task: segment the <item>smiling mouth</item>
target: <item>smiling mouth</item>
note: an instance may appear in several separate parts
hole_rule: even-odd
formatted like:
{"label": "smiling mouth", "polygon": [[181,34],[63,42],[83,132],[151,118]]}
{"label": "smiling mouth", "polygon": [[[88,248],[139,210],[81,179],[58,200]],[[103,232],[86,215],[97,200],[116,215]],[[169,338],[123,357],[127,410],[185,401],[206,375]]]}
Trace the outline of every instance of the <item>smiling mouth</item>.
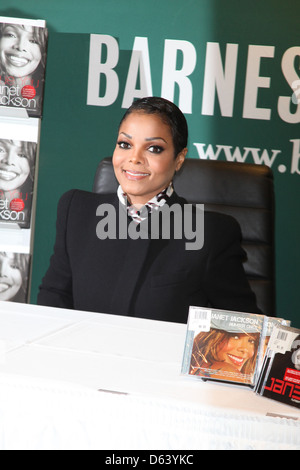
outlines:
{"label": "smiling mouth", "polygon": [[17,173],[11,171],[3,170],[0,169],[0,179],[7,181],[11,181],[15,179],[18,175]]}
{"label": "smiling mouth", "polygon": [[0,294],[1,294],[10,289],[11,287],[10,285],[4,282],[0,282]]}
{"label": "smiling mouth", "polygon": [[7,54],[6,56],[8,61],[14,66],[17,67],[23,67],[27,65],[30,61],[28,59],[11,54]]}
{"label": "smiling mouth", "polygon": [[242,366],[244,364],[245,360],[245,358],[243,358],[233,355],[229,354],[227,355],[232,363],[237,366]]}
{"label": "smiling mouth", "polygon": [[146,177],[150,176],[150,174],[148,173],[138,172],[130,170],[123,170],[123,174],[124,172],[127,178],[127,179],[132,180],[140,180]]}

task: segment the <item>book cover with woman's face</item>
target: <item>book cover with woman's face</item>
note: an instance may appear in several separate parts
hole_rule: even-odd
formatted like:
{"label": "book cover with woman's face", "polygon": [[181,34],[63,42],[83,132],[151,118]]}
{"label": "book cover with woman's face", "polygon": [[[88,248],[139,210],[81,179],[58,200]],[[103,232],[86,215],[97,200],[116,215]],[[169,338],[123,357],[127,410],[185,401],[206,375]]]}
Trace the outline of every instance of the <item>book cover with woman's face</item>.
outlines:
{"label": "book cover with woman's face", "polygon": [[33,20],[31,25],[29,20],[24,20],[24,24],[19,24],[19,21],[8,17],[5,23],[5,18],[1,17],[0,20],[0,105],[3,106],[26,109],[29,116],[40,117],[42,113],[42,107],[47,49],[47,41],[48,33],[45,27],[36,26]]}
{"label": "book cover with woman's face", "polygon": [[17,223],[23,228],[29,227],[30,223],[33,190],[36,158],[37,144],[33,142],[27,142],[16,140],[0,138],[0,222]]}
{"label": "book cover with woman's face", "polygon": [[29,262],[31,256],[21,253],[15,253],[0,251],[0,301],[9,301],[25,303],[27,301],[28,293]]}

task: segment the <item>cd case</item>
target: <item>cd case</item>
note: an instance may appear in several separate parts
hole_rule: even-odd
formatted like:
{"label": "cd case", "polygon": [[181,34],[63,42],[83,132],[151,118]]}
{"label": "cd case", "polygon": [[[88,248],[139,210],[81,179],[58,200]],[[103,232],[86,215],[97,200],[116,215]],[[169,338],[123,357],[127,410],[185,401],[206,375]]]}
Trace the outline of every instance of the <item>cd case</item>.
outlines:
{"label": "cd case", "polygon": [[255,390],[257,394],[288,405],[300,408],[300,329],[293,328],[281,325],[276,325],[273,330],[270,338],[259,378]]}
{"label": "cd case", "polygon": [[258,357],[261,357],[266,328],[266,316],[252,314],[190,306],[185,347],[182,365],[182,374],[192,376],[206,380],[220,381],[254,387],[256,382],[259,363]]}

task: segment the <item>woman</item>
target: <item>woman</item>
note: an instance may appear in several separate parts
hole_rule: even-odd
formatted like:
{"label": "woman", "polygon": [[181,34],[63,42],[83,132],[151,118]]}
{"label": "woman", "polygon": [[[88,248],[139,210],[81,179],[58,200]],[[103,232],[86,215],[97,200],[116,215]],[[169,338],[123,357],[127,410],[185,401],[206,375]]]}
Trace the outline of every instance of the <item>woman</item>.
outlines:
{"label": "woman", "polygon": [[250,333],[241,333],[241,330],[233,331],[224,331],[220,329],[212,328],[209,333],[205,332],[199,333],[195,338],[193,346],[190,371],[190,375],[197,375],[214,379],[229,381],[233,381],[252,384],[253,380],[259,343],[260,334],[254,331]]}
{"label": "woman", "polygon": [[28,279],[29,259],[29,255],[16,253],[0,252],[0,301],[9,301],[25,303],[27,301],[28,289]]}
{"label": "woman", "polygon": [[293,342],[292,349],[292,361],[294,365],[294,366],[299,372],[300,368],[300,336],[298,339]]}
{"label": "woman", "polygon": [[[10,23],[2,23],[0,26],[0,97],[5,97],[1,104],[12,106],[20,106],[20,101],[23,98],[28,98],[28,106],[32,112],[41,106],[45,73],[47,38],[47,29],[40,27]],[[25,86],[29,87],[30,96],[25,95],[23,89]],[[27,100],[21,102],[27,103]],[[12,88],[9,92],[10,86]]]}
{"label": "woman", "polygon": [[[187,251],[184,230],[181,237],[177,236],[175,222],[171,225],[170,238],[163,237],[160,232],[153,237],[131,236],[133,222],[139,226],[147,216],[151,222],[155,214],[166,207],[181,207],[183,211],[187,202],[176,194],[172,182],[174,175],[182,166],[187,152],[188,129],[185,117],[175,105],[164,99],[154,97],[137,100],[127,111],[120,124],[116,146],[113,156],[113,163],[116,176],[120,184],[117,194],[101,195],[78,191],[70,191],[59,201],[56,244],[49,268],[41,286],[38,303],[44,305],[178,322],[186,322],[190,305],[210,305],[223,309],[257,312],[255,297],[249,287],[242,265],[244,253],[240,245],[240,229],[236,222],[227,216],[211,213],[205,213],[203,249]],[[129,236],[124,235],[101,237],[97,236],[99,223],[111,221],[113,210],[108,218],[106,213],[112,206],[116,216],[113,225],[119,226],[126,213]]]}
{"label": "woman", "polygon": [[4,195],[7,197],[16,196],[16,190],[19,197],[21,192],[25,185],[29,186],[31,193],[33,184],[36,152],[36,144],[31,142],[18,141],[14,140],[2,139],[0,137],[0,195]]}
{"label": "woman", "polygon": [[[30,219],[32,202],[36,151],[37,143],[5,139],[0,139],[0,207],[6,207],[8,212],[13,211],[13,201],[21,199],[24,207],[22,217],[18,223],[24,228],[30,225]],[[4,216],[0,212],[0,221],[7,220],[6,210]]]}

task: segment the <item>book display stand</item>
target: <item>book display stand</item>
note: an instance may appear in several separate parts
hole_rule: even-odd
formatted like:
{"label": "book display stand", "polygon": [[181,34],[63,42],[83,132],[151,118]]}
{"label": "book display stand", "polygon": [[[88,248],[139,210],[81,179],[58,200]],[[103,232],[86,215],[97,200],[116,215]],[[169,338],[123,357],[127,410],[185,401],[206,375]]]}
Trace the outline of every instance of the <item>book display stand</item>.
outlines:
{"label": "book display stand", "polygon": [[0,17],[0,300],[27,303],[30,296],[31,262],[33,251],[33,239],[34,231],[40,136],[44,90],[48,32],[45,21],[14,18]]}

